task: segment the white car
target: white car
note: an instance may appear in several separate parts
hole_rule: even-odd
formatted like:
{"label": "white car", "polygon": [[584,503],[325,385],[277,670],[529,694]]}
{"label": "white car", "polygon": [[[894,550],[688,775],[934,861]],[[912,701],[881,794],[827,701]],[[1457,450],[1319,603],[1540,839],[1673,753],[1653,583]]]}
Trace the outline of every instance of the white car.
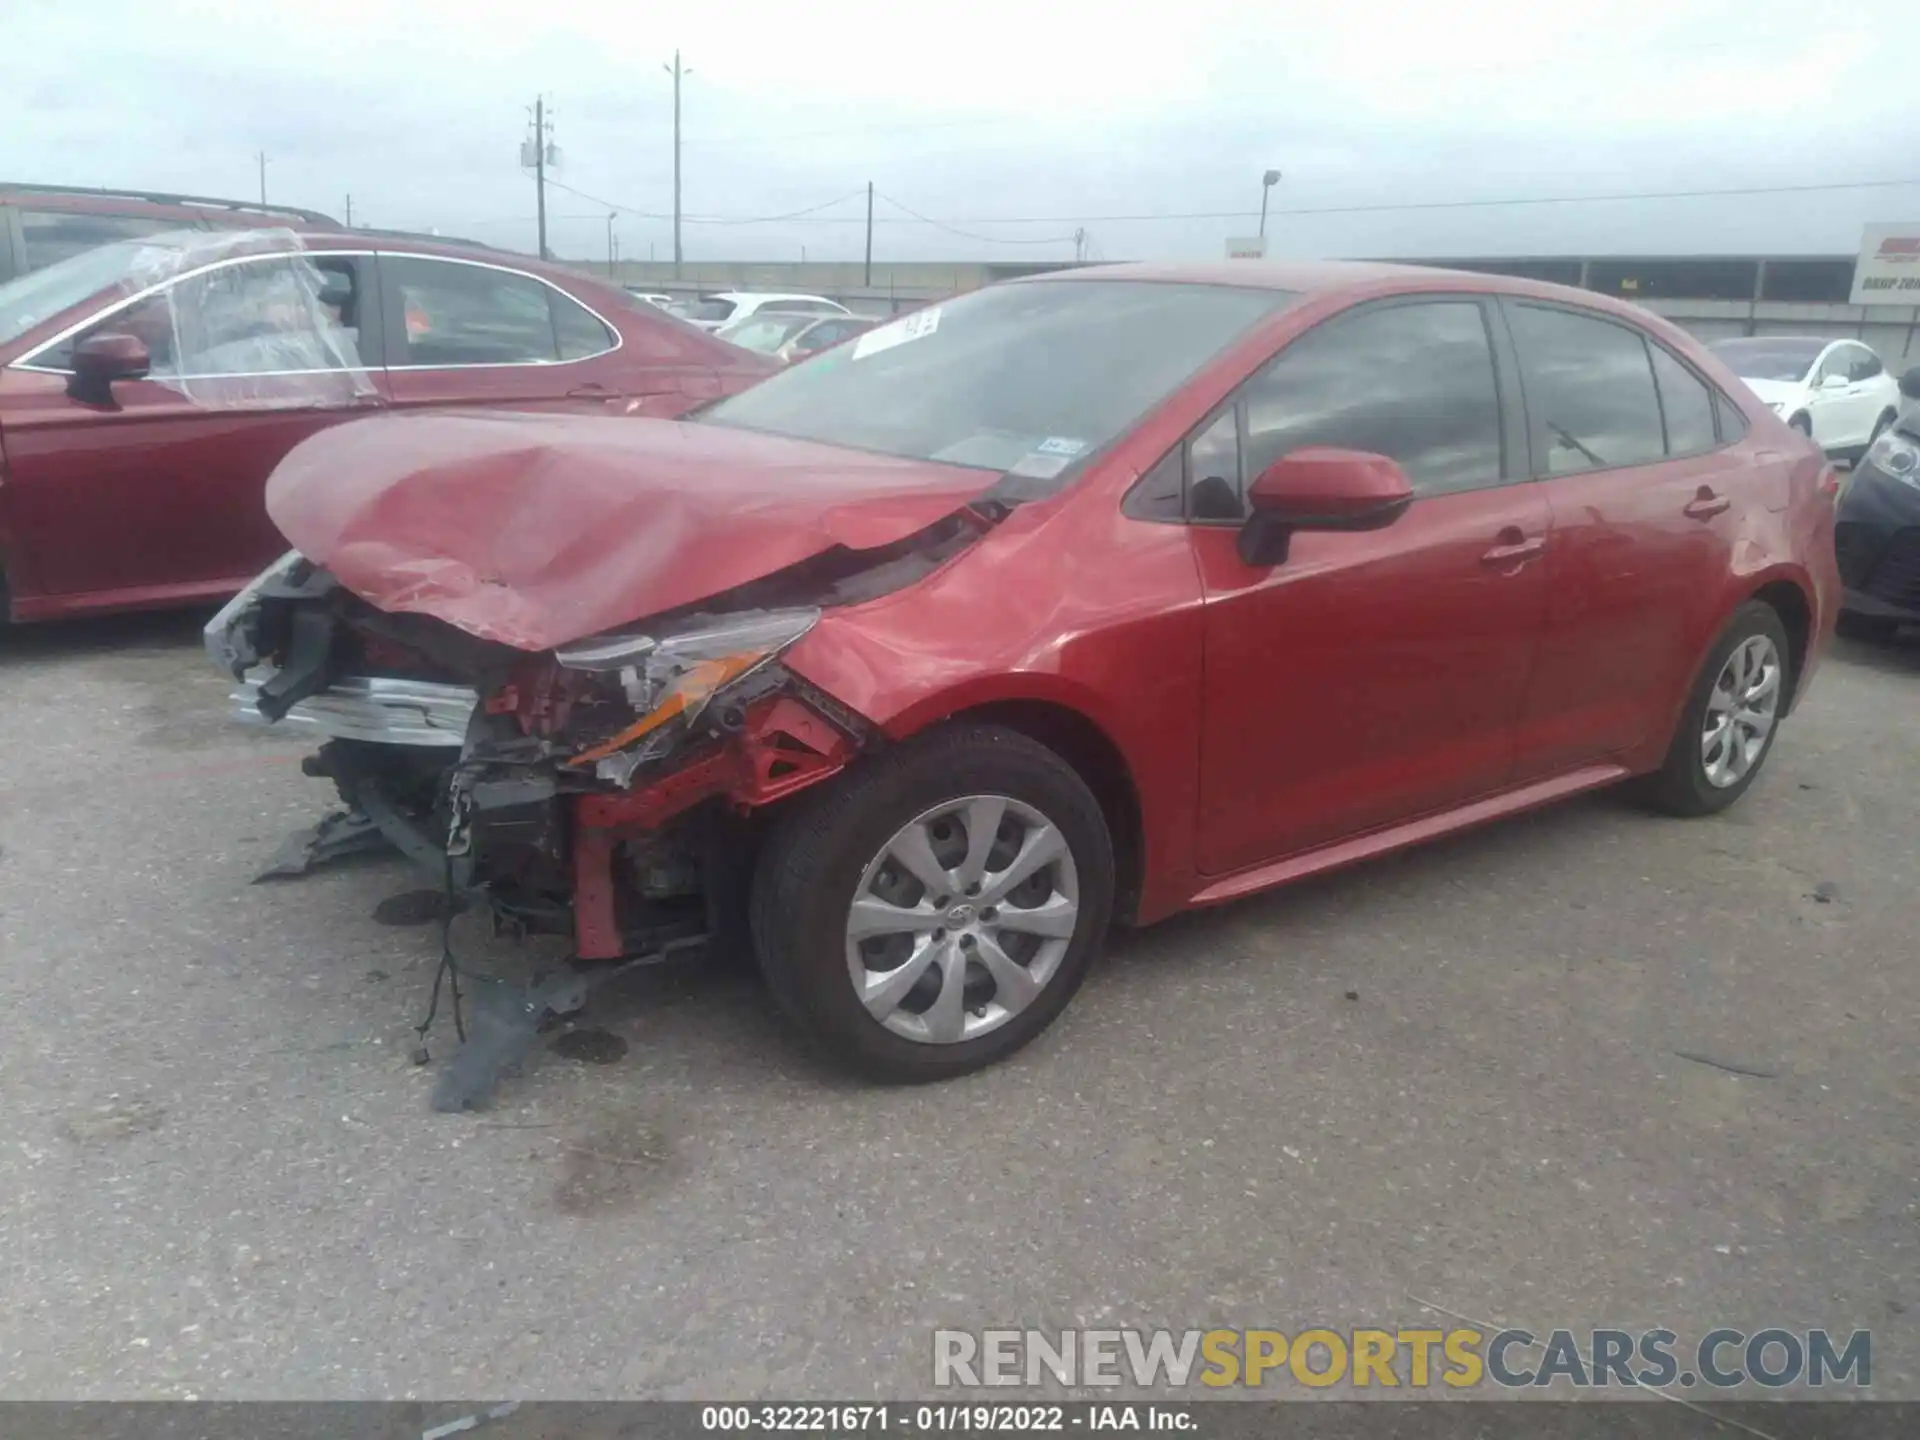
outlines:
{"label": "white car", "polygon": [[636,298],[664,310],[675,312],[677,304],[674,296],[658,292],[649,292],[630,286],[625,286],[626,291]]}
{"label": "white car", "polygon": [[815,295],[784,293],[740,292],[720,292],[701,296],[687,311],[687,318],[694,324],[710,331],[747,318],[761,311],[771,310],[783,313],[844,316],[852,313],[843,304]]}
{"label": "white car", "polygon": [[1775,412],[1835,457],[1859,458],[1894,420],[1902,403],[1898,383],[1872,349],[1858,341],[1796,336],[1762,336],[1713,342],[1708,348]]}

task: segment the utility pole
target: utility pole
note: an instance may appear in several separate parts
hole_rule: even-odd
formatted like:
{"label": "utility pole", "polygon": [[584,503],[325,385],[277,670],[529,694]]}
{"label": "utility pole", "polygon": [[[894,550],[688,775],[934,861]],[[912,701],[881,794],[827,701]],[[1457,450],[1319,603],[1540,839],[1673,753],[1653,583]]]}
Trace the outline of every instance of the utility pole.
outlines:
{"label": "utility pole", "polygon": [[1073,236],[1075,245],[1075,260],[1078,264],[1084,260],[1086,247],[1086,232],[1083,227],[1076,229]]}
{"label": "utility pole", "polygon": [[546,204],[545,193],[546,129],[543,97],[537,97],[535,107],[535,126],[534,149],[537,207],[537,234],[539,259],[548,260]]}
{"label": "utility pole", "polygon": [[676,49],[672,66],[663,66],[673,77],[673,242],[674,276],[680,279],[683,256],[681,236],[682,209],[681,203],[681,83],[683,76],[693,72],[682,67],[680,52]]}
{"label": "utility pole", "polygon": [[345,223],[348,230],[353,229],[352,210],[352,199],[349,193],[345,198]]}
{"label": "utility pole", "polygon": [[865,262],[863,288],[871,288],[872,282],[871,274],[873,239],[873,217],[874,185],[870,180],[867,187]]}
{"label": "utility pole", "polygon": [[617,212],[610,211],[607,220],[608,275],[610,280],[615,277],[615,261],[616,245],[614,229],[617,218]]}
{"label": "utility pole", "polygon": [[259,187],[260,203],[263,207],[267,202],[266,172],[267,162],[267,156],[263,150],[257,154],[259,174]]}

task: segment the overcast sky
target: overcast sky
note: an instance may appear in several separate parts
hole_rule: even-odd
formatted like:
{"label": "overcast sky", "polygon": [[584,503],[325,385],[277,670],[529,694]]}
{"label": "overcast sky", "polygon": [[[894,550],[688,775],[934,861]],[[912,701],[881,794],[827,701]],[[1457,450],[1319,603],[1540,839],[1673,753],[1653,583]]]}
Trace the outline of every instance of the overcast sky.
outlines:
{"label": "overcast sky", "polygon": [[[852,0],[486,4],[445,0],[0,0],[0,179],[258,195],[257,151],[266,151],[268,198],[342,214],[349,192],[358,223],[441,231],[532,249],[535,187],[517,163],[535,93],[550,97],[562,163],[549,198],[551,246],[561,255],[605,259],[610,202],[623,257],[671,256],[672,185],[672,83],[662,65],[684,52],[684,239],[688,259],[859,258],[867,182],[877,187],[875,259],[1071,258],[1080,227],[1098,258],[1218,256],[1225,236],[1253,233],[1264,168],[1282,169],[1267,230],[1274,253],[1399,256],[1637,252],[1853,252],[1863,223],[1920,220],[1920,185],[1778,194],[1500,206],[1459,202],[1920,180],[1920,87],[1911,80],[1910,3],[1788,0],[1457,0],[1443,7],[1369,0],[1307,5],[1200,0],[1129,6],[1070,0],[923,5]],[[839,200],[811,217],[747,224],[707,222],[785,214]]]}

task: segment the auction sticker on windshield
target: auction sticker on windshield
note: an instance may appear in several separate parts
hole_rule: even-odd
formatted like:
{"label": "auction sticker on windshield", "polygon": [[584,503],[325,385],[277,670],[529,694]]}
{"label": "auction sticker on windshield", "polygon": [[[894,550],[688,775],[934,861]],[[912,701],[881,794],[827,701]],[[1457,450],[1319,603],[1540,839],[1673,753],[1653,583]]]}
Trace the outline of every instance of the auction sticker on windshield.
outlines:
{"label": "auction sticker on windshield", "polygon": [[856,361],[912,341],[924,338],[937,330],[942,308],[937,304],[865,333],[855,343],[851,358]]}

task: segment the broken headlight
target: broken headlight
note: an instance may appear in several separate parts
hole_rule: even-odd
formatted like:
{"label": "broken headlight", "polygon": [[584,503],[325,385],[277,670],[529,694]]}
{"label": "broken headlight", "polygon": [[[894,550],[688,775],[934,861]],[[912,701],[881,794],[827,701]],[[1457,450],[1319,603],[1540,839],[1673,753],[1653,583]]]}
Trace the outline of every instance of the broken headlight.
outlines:
{"label": "broken headlight", "polygon": [[290,550],[260,574],[244,588],[208,622],[203,631],[203,644],[210,661],[237,680],[260,660],[256,605],[260,592],[271,584],[283,578],[304,560],[298,550]]}
{"label": "broken headlight", "polygon": [[716,694],[767,664],[805,635],[820,617],[816,608],[797,608],[712,617],[694,617],[665,633],[594,637],[554,652],[561,668],[616,678],[637,718],[611,736],[580,751],[569,763],[576,766],[594,765],[599,776],[626,784],[637,765],[666,751],[674,721],[683,729],[694,724]]}

